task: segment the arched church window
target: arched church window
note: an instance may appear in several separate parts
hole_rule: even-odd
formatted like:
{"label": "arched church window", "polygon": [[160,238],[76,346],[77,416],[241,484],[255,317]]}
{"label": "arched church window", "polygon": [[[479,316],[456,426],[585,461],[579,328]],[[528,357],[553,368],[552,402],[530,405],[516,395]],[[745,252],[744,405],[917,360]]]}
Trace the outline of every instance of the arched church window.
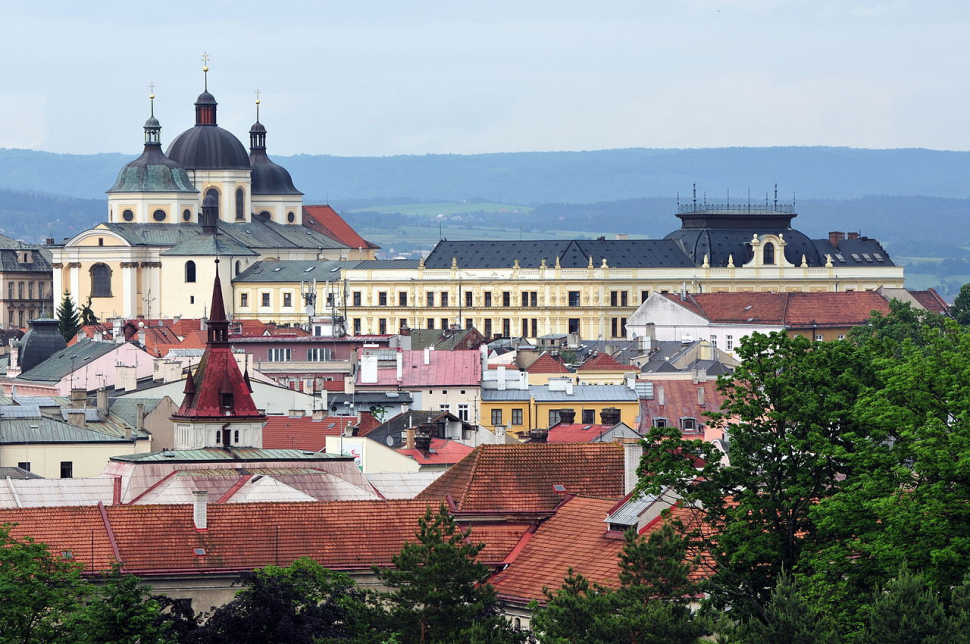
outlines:
{"label": "arched church window", "polygon": [[235,276],[239,276],[241,269],[241,264],[239,260],[238,259],[235,263]]}
{"label": "arched church window", "polygon": [[244,214],[245,210],[245,194],[243,188],[239,188],[236,190],[235,216],[237,220],[244,220],[245,218]]}
{"label": "arched church window", "polygon": [[290,224],[295,222],[295,213],[290,211],[287,215],[287,220]]}
{"label": "arched church window", "polygon": [[153,219],[157,222],[162,222],[166,220],[167,214],[164,210],[158,209],[153,212]]}
{"label": "arched church window", "polygon": [[190,260],[185,263],[185,282],[196,282],[196,265],[194,261]]}
{"label": "arched church window", "polygon": [[188,208],[183,211],[183,221],[187,221],[186,222],[190,221],[191,217],[191,212]]}
{"label": "arched church window", "polygon": [[125,209],[122,214],[122,217],[124,221],[129,222],[133,221],[134,217],[133,211],[129,209]]}
{"label": "arched church window", "polygon": [[98,263],[93,266],[90,270],[91,278],[91,297],[111,297],[111,281],[112,271],[106,264]]}
{"label": "arched church window", "polygon": [[763,263],[767,265],[771,265],[775,264],[775,248],[773,243],[769,242],[764,245],[763,250]]}

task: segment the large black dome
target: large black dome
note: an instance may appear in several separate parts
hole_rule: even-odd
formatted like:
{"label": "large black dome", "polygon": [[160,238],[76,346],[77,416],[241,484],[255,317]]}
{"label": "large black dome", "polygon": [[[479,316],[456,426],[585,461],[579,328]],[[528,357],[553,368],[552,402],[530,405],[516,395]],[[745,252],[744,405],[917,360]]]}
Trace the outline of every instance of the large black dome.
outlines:
{"label": "large black dome", "polygon": [[249,157],[243,144],[229,131],[214,125],[197,125],[178,136],[171,144],[166,153],[166,157],[188,169],[250,169]]}

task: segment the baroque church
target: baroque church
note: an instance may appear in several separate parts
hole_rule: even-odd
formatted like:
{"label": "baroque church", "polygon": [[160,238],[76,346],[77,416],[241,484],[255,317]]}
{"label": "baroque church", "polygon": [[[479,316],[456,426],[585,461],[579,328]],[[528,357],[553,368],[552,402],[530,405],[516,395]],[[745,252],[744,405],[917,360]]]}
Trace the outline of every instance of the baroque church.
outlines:
{"label": "baroque church", "polygon": [[[108,191],[108,221],[51,247],[55,301],[68,291],[77,304],[89,303],[100,320],[113,317],[204,317],[208,302],[207,287],[215,279],[213,258],[220,258],[233,277],[259,260],[350,260],[373,259],[376,246],[358,237],[329,206],[306,206],[288,171],[271,160],[266,152],[267,130],[259,121],[259,99],[256,103],[257,119],[251,128],[249,153],[233,134],[217,125],[217,101],[207,87],[207,66],[205,88],[195,103],[195,125],[176,137],[163,153],[160,123],[154,114],[154,94],[151,114],[144,126],[143,154],[122,168],[114,185]],[[227,279],[225,300],[232,303],[231,286]]]}

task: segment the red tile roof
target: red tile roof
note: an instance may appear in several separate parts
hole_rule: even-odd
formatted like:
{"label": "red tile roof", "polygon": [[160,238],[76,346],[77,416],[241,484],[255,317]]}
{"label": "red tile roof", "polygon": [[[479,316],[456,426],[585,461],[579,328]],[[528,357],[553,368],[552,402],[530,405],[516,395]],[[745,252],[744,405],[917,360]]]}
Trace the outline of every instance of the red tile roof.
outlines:
{"label": "red tile roof", "polygon": [[[305,555],[332,569],[370,569],[371,565],[387,565],[405,542],[414,540],[418,518],[424,515],[428,502],[412,500],[283,503],[208,504],[208,530],[198,532],[193,523],[193,505],[123,505],[104,508],[105,524],[99,506],[15,509],[0,509],[0,523],[17,522],[12,532],[19,537],[27,535],[50,544],[52,551],[71,550],[73,559],[85,565],[85,571],[106,570],[114,560],[112,536],[126,571],[142,575],[250,569],[271,564],[284,566]],[[474,528],[471,539],[487,545],[479,556],[484,561],[501,562],[529,526],[523,522]],[[195,548],[203,549],[204,555],[196,555]]]}
{"label": "red tile roof", "polygon": [[570,373],[570,371],[564,366],[560,360],[545,352],[524,371],[538,374],[557,373]]}
{"label": "red tile roof", "polygon": [[557,424],[548,429],[547,443],[583,443],[592,441],[613,427],[612,425],[586,424],[575,424],[567,425]]}
{"label": "red tile roof", "polygon": [[630,365],[624,365],[616,361],[613,357],[608,354],[599,353],[588,359],[576,371],[637,371],[636,368]]}
{"label": "red tile roof", "polygon": [[335,380],[324,380],[322,384],[323,384],[323,389],[330,392],[345,392],[345,383],[342,378]]}
{"label": "red tile roof", "polygon": [[946,315],[949,315],[949,306],[936,290],[931,288],[924,291],[910,291],[910,294],[924,309]]}
{"label": "red tile roof", "polygon": [[351,248],[376,249],[380,247],[364,239],[329,205],[303,206],[303,225]]}
{"label": "red tile roof", "polygon": [[[624,470],[623,447],[619,443],[547,444],[482,445],[429,485],[417,498],[431,500],[451,497],[458,511],[472,513],[501,513],[505,512],[550,513],[562,501],[566,493],[617,499],[624,495]],[[565,487],[565,493],[555,491],[554,484]]]}
{"label": "red tile roof", "polygon": [[171,329],[179,336],[183,338],[191,332],[201,330],[202,319],[184,318],[180,318],[179,320],[171,322]]}
{"label": "red tile roof", "polygon": [[[711,380],[701,383],[695,383],[689,379],[679,380],[653,380],[653,399],[641,399],[641,431],[651,427],[655,418],[665,418],[669,424],[679,426],[680,418],[695,418],[698,425],[709,423],[703,413],[719,411],[725,399],[717,390],[716,381]],[[704,406],[699,404],[698,389],[703,389]],[[663,389],[663,405],[660,404],[661,388]]]}
{"label": "red tile roof", "polygon": [[416,449],[402,449],[394,450],[399,453],[412,458],[422,465],[445,465],[458,463],[474,450],[473,448],[449,439],[431,438],[431,452],[427,455]]}
{"label": "red tile roof", "polygon": [[889,304],[883,296],[873,291],[836,292],[813,293],[706,293],[689,295],[683,302],[679,295],[667,294],[667,298],[716,324],[757,324],[803,328],[815,326],[841,327],[865,324],[872,311],[888,312]]}
{"label": "red tile roof", "polygon": [[293,449],[315,451],[324,451],[326,446],[326,436],[339,436],[345,428],[356,423],[357,419],[353,416],[329,416],[315,421],[311,416],[296,417],[278,416],[267,416],[263,431],[263,449]]}
{"label": "red tile roof", "polygon": [[854,326],[866,324],[874,310],[884,314],[889,312],[889,302],[879,293],[872,291],[856,291],[839,293],[788,293],[789,300],[785,317],[786,325],[793,328],[822,327],[837,327]]}
{"label": "red tile roof", "polygon": [[625,540],[607,535],[607,524],[603,522],[614,503],[610,500],[576,497],[568,500],[553,516],[542,523],[506,569],[495,574],[490,581],[501,597],[526,602],[533,599],[542,600],[544,586],[554,591],[562,585],[570,567],[590,580],[609,587],[618,587],[618,557]]}
{"label": "red tile roof", "polygon": [[481,381],[481,352],[474,350],[439,351],[434,350],[428,351],[429,364],[424,364],[425,350],[402,351],[402,380],[398,383],[396,366],[378,368],[377,383],[361,383],[362,370],[358,370],[356,384],[363,387],[374,386],[381,387],[396,386],[405,387],[448,386],[461,386],[478,387]]}

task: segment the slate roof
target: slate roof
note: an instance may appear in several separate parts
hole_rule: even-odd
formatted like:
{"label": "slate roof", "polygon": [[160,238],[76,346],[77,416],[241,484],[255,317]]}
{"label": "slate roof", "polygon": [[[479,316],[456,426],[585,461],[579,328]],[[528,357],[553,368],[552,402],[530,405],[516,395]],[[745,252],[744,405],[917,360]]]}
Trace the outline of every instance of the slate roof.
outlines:
{"label": "slate roof", "polygon": [[165,256],[258,256],[258,254],[232,238],[219,235],[201,234],[182,241],[171,248],[160,253]]}
{"label": "slate roof", "polygon": [[[481,445],[425,489],[417,498],[431,500],[451,497],[458,513],[490,513],[517,512],[542,514],[552,512],[567,494],[578,494],[618,500],[624,496],[624,455],[622,445],[615,443],[561,444]],[[554,484],[565,487],[565,493],[556,492]]]}
{"label": "slate roof", "polygon": [[289,449],[306,450],[318,452],[325,450],[327,436],[340,436],[346,427],[356,424],[357,418],[353,416],[328,416],[321,419],[315,419],[311,416],[296,417],[286,416],[267,416],[262,432],[264,449]]}
{"label": "slate roof", "polygon": [[70,443],[123,443],[131,445],[131,440],[126,440],[121,436],[112,435],[91,429],[78,427],[67,423],[49,418],[6,418],[0,419],[0,444],[47,444]]}
{"label": "slate roof", "polygon": [[564,391],[553,391],[547,386],[530,386],[529,390],[532,397],[537,402],[562,402],[585,401],[622,402],[634,401],[638,399],[636,392],[632,389],[624,385],[580,385],[573,385],[573,393],[569,394]]}
{"label": "slate roof", "polygon": [[[44,253],[35,247],[20,242],[16,242],[8,248],[0,247],[0,271],[15,273],[34,273],[38,272],[49,273],[52,271],[51,263]],[[33,262],[19,262],[20,253],[27,249],[31,249],[32,258]]]}
{"label": "slate roof", "polygon": [[17,379],[22,380],[49,382],[58,382],[73,371],[71,369],[81,369],[87,364],[123,346],[112,342],[97,342],[87,339],[83,339],[73,345],[57,352],[35,367],[19,375]]}
{"label": "slate roof", "polygon": [[144,405],[144,414],[147,416],[163,399],[155,398],[113,397],[109,397],[108,404],[109,412],[128,424],[133,427],[137,425],[137,406],[139,403]]}
{"label": "slate roof", "polygon": [[[333,240],[304,226],[286,225],[256,218],[248,222],[232,223],[219,220],[217,223],[218,235],[227,237],[237,243],[249,248],[293,248],[320,249],[343,248],[344,246]],[[133,246],[174,246],[181,242],[202,234],[202,225],[195,223],[181,222],[177,224],[103,223],[97,228],[109,230],[119,235]]]}
{"label": "slate roof", "polygon": [[302,260],[271,261],[267,260],[254,263],[232,279],[232,283],[261,282],[297,282],[315,279],[319,282],[328,281],[336,281],[340,279],[340,267],[354,267],[358,262],[354,261]]}
{"label": "slate roof", "polygon": [[601,499],[575,497],[569,499],[553,516],[543,522],[533,534],[526,535],[511,556],[511,562],[507,568],[495,574],[489,581],[494,586],[500,597],[525,602],[544,599],[543,587],[555,590],[561,586],[570,568],[594,582],[609,587],[617,587],[619,583],[618,557],[625,541],[609,534],[602,520],[615,502]]}
{"label": "slate roof", "polygon": [[364,239],[350,226],[344,220],[330,205],[303,206],[303,219],[304,225],[341,243],[350,248],[357,248],[378,249],[378,246]]}
{"label": "slate roof", "polygon": [[200,463],[235,461],[305,461],[344,459],[348,457],[294,449],[241,448],[208,448],[193,450],[174,450],[121,455],[111,457],[111,461],[128,462]]}
{"label": "slate roof", "polygon": [[404,434],[408,428],[416,427],[422,424],[433,423],[442,418],[450,418],[456,421],[459,420],[447,412],[438,411],[408,410],[365,432],[361,432],[361,435],[393,448],[399,447],[404,444]]}
{"label": "slate roof", "polygon": [[24,480],[31,479],[41,479],[41,476],[19,467],[4,466],[6,467],[0,467],[0,479]]}
{"label": "slate roof", "polygon": [[521,268],[539,268],[544,258],[548,268],[554,268],[558,256],[562,268],[588,268],[590,256],[595,268],[599,268],[605,258],[609,267],[616,268],[649,267],[693,267],[693,263],[676,242],[665,240],[600,240],[530,240],[516,241],[494,240],[462,241],[440,241],[425,260],[425,267],[431,269],[446,269],[451,267],[453,257],[461,268],[511,268],[517,259]]}

